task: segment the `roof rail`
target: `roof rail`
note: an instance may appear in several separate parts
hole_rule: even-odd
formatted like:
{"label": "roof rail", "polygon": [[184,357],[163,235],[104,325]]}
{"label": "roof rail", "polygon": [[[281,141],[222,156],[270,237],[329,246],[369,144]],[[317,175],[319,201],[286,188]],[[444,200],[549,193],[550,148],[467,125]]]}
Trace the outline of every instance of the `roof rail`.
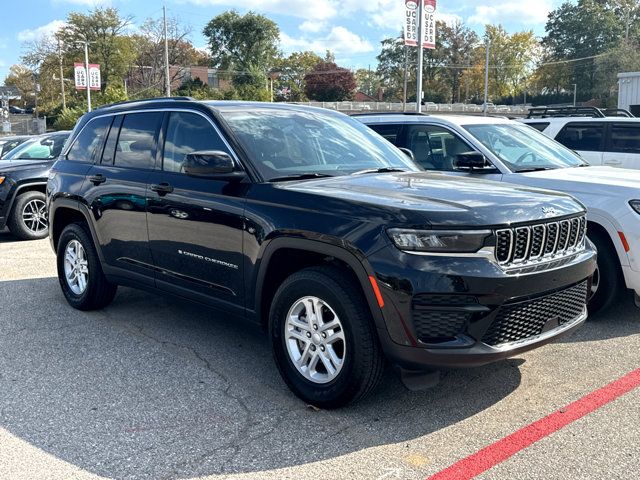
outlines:
{"label": "roof rail", "polygon": [[606,116],[611,117],[622,117],[635,118],[635,114],[634,116],[629,110],[621,108],[608,108],[603,110]]}
{"label": "roof rail", "polygon": [[363,112],[359,113],[353,113],[349,115],[352,116],[366,116],[370,115],[374,116],[387,115],[413,115],[428,116],[428,114],[420,112],[421,113],[415,112]]}
{"label": "roof rail", "polygon": [[128,104],[134,103],[138,103],[154,101],[189,101],[196,100],[192,97],[184,96],[176,96],[172,97],[158,97],[141,99],[133,100],[128,100],[100,106],[95,109],[99,109]]}
{"label": "roof rail", "polygon": [[531,107],[526,118],[530,119],[535,118],[564,117],[581,117],[604,118],[606,115],[599,108],[586,106],[566,106],[564,107]]}

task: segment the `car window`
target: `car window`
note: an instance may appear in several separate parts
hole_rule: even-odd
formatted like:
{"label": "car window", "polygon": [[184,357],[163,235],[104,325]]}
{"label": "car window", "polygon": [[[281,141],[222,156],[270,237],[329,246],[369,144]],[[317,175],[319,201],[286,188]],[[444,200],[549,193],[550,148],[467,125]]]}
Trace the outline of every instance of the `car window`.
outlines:
{"label": "car window", "polygon": [[387,140],[397,146],[398,137],[400,133],[402,126],[401,124],[374,124],[368,126],[377,133],[382,136]]}
{"label": "car window", "polygon": [[8,160],[23,159],[27,159],[48,160],[58,158],[69,135],[67,134],[57,134],[40,137],[37,137],[22,144],[7,154],[4,158]]}
{"label": "car window", "polygon": [[186,112],[172,112],[170,115],[165,138],[163,162],[163,170],[171,172],[181,172],[186,154],[194,151],[213,150],[220,150],[230,153],[223,141],[215,129],[207,119],[198,114]]}
{"label": "car window", "polygon": [[144,113],[134,113],[125,115],[116,144],[114,166],[123,167],[146,169],[153,169],[155,165],[156,139],[163,117],[163,112],[146,112]]}
{"label": "car window", "polygon": [[525,124],[541,132],[542,132],[551,124],[548,122],[526,122]]}
{"label": "car window", "polygon": [[470,146],[462,139],[457,135],[442,127],[425,125],[407,125],[406,142],[405,147],[410,149],[414,154],[416,162],[422,167],[429,170],[450,171],[454,171],[454,162],[458,154],[468,152],[474,151],[474,148]]}
{"label": "car window", "polygon": [[611,150],[615,152],[634,153],[640,153],[640,124],[613,124],[611,130]]}
{"label": "car window", "polygon": [[109,116],[107,117],[99,117],[91,120],[83,129],[77,137],[67,155],[67,160],[82,162],[94,162],[98,159],[102,152],[103,143],[108,129],[114,117]]}
{"label": "car window", "polygon": [[515,122],[495,124],[479,124],[465,125],[464,128],[506,165],[512,172],[520,172],[582,166],[586,164],[577,154],[545,135],[523,124]]}
{"label": "car window", "polygon": [[604,135],[604,131],[605,125],[600,123],[569,123],[556,135],[556,140],[572,150],[581,151],[602,151],[602,142]]}
{"label": "car window", "polygon": [[404,154],[360,122],[347,116],[322,111],[290,110],[266,108],[246,110],[236,109],[220,110],[228,125],[249,155],[251,160],[266,180],[297,175],[346,175],[369,169],[391,168],[414,171],[419,170]]}
{"label": "car window", "polygon": [[9,141],[0,142],[0,158],[4,158],[9,152],[21,144],[24,143],[24,140],[7,140]]}

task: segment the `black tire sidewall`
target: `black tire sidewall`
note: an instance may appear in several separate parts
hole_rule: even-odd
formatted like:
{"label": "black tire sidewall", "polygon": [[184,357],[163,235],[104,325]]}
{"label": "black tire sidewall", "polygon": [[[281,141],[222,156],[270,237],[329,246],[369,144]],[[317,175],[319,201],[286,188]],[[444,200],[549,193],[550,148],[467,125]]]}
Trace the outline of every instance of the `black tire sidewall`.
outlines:
{"label": "black tire sidewall", "polygon": [[46,197],[44,193],[37,191],[29,191],[18,195],[12,209],[9,221],[9,228],[12,234],[24,240],[35,240],[44,238],[48,236],[48,227],[42,232],[36,234],[28,228],[23,219],[23,211],[27,203],[33,200],[38,199],[46,203]]}
{"label": "black tire sidewall", "polygon": [[[282,284],[275,296],[270,315],[270,336],[276,363],[286,383],[294,393],[307,402],[322,407],[330,408],[347,403],[358,393],[358,385],[364,372],[365,354],[359,339],[373,334],[366,324],[368,311],[361,311],[365,306],[347,293],[332,277],[327,276],[323,280],[317,272],[307,276],[304,271],[295,274]],[[289,356],[284,333],[288,311],[294,303],[305,296],[315,296],[327,303],[336,313],[340,319],[345,336],[345,360],[342,368],[336,379],[324,384],[317,384],[307,379],[298,372]]]}
{"label": "black tire sidewall", "polygon": [[599,288],[590,300],[588,305],[590,314],[593,314],[608,307],[619,295],[622,287],[622,281],[620,268],[618,264],[619,260],[616,252],[610,244],[607,238],[603,238],[601,234],[593,234],[589,237],[596,247],[598,251],[598,257],[597,261],[599,278]]}

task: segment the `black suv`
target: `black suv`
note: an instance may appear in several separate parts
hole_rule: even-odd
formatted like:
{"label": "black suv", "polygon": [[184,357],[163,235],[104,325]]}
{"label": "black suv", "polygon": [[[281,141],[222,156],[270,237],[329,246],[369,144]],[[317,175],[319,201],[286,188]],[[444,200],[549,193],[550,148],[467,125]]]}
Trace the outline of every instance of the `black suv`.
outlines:
{"label": "black suv", "polygon": [[[406,383],[428,369],[481,365],[525,352],[575,328],[586,319],[586,301],[596,254],[585,237],[585,209],[569,195],[422,172],[402,152],[357,121],[336,112],[292,105],[231,102],[198,102],[187,99],[160,99],[107,106],[84,116],[74,130],[71,141],[51,171],[47,189],[52,245],[57,254],[59,281],[65,297],[73,307],[84,310],[103,308],[114,298],[117,284],[176,294],[261,322],[269,332],[277,365],[288,386],[303,399],[321,407],[338,407],[371,392],[380,378],[385,358],[400,368]],[[560,234],[551,240],[550,230],[560,225]]]}
{"label": "black suv", "polygon": [[58,132],[35,137],[14,148],[4,157],[0,161],[0,230],[7,226],[13,235],[21,239],[30,240],[45,238],[48,233],[48,228],[45,192],[49,170],[62,150],[71,132]]}

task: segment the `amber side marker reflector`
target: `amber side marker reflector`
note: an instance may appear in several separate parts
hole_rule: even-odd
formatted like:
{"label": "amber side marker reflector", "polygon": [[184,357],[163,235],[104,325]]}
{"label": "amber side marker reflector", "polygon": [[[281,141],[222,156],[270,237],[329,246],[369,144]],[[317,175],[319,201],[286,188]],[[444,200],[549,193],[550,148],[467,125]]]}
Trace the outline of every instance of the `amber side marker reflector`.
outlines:
{"label": "amber side marker reflector", "polygon": [[623,246],[625,250],[625,252],[629,252],[630,248],[630,247],[624,234],[624,233],[619,231],[618,233],[621,240]]}
{"label": "amber side marker reflector", "polygon": [[371,284],[379,306],[381,308],[385,307],[384,306],[384,301],[379,288],[376,280],[375,277],[370,275],[369,277],[368,277]]}

